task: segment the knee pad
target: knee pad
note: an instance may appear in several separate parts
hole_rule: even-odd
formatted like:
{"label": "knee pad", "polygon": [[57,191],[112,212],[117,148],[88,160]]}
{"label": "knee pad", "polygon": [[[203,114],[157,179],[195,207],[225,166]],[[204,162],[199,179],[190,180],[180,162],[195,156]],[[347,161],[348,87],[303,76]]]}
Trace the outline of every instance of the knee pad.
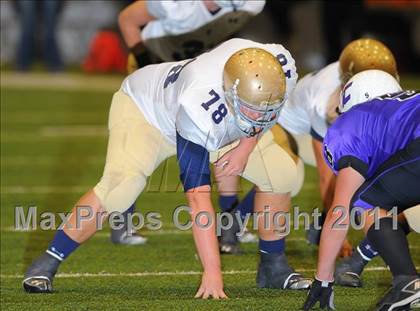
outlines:
{"label": "knee pad", "polygon": [[133,204],[146,185],[146,176],[139,174],[128,174],[121,172],[110,172],[102,177],[101,181],[95,186],[94,191],[98,197],[103,207],[108,213],[117,212],[124,212]]}

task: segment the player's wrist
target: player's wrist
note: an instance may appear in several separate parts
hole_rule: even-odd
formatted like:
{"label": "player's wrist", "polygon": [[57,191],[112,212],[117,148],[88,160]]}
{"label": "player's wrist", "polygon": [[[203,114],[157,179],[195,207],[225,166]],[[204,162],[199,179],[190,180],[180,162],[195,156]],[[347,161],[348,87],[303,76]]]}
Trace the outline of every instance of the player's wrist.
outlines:
{"label": "player's wrist", "polygon": [[218,278],[222,279],[222,273],[220,265],[219,267],[205,267],[203,271],[203,275],[204,274],[213,278]]}
{"label": "player's wrist", "polygon": [[143,67],[152,63],[152,61],[149,53],[146,47],[142,41],[140,41],[129,49],[131,53],[132,53],[136,60],[138,67],[139,68]]}
{"label": "player's wrist", "polygon": [[320,275],[317,273],[314,278],[316,283],[317,281],[321,286],[322,287],[329,287],[333,285],[334,283],[334,278],[329,276],[324,276]]}

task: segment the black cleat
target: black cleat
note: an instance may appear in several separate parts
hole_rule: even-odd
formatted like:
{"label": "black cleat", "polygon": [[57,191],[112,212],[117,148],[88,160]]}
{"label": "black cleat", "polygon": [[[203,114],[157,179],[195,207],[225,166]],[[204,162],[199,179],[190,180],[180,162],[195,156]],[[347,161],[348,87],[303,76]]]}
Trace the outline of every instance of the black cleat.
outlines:
{"label": "black cleat", "polygon": [[[221,254],[232,254],[236,255],[241,253],[240,244],[237,234],[240,230],[240,227],[234,212],[230,212],[233,218],[233,222],[231,227],[227,229],[221,229],[221,234],[219,238],[219,249]],[[229,221],[226,217],[222,217],[221,220],[222,225],[226,227]]]}
{"label": "black cleat", "polygon": [[[310,224],[309,228],[306,232],[306,239],[309,244],[315,245],[319,245],[321,236],[322,228],[322,226],[325,220],[326,215],[324,213],[320,214],[319,214],[316,220],[318,221],[314,221]],[[317,223],[317,227],[315,227],[315,222]]]}
{"label": "black cleat", "polygon": [[59,264],[62,262],[47,253],[45,253],[32,263],[26,272],[24,277],[23,284],[24,290],[28,293],[50,293],[53,291],[52,284],[55,273],[56,274]]}
{"label": "black cleat", "polygon": [[365,266],[368,262],[361,257],[359,251],[355,250],[351,256],[347,257],[340,261],[336,268],[335,273],[335,284],[338,285],[348,287],[362,287],[361,274]]}
{"label": "black cleat", "polygon": [[270,254],[260,253],[261,258],[257,273],[257,286],[260,288],[272,288],[283,289],[300,290],[309,289],[312,283],[312,280],[308,278],[304,278],[301,274],[295,272],[288,264],[285,254]]}
{"label": "black cleat", "polygon": [[122,228],[118,229],[113,229],[111,226],[111,233],[110,238],[112,243],[116,244],[127,245],[141,245],[146,244],[147,238],[139,234],[132,228],[128,228],[129,224],[128,218],[131,217],[131,213],[128,210],[121,214],[124,221]]}
{"label": "black cleat", "polygon": [[411,310],[417,307],[419,303],[420,299],[420,278],[416,277],[412,277],[404,281],[400,281],[395,285],[390,288],[382,299],[378,302],[376,311],[405,311]]}
{"label": "black cleat", "polygon": [[127,228],[122,228],[124,229],[111,229],[111,234],[110,238],[112,243],[116,244],[127,245],[142,245],[146,244],[147,240],[147,238],[139,234],[135,231],[132,231],[130,235]]}

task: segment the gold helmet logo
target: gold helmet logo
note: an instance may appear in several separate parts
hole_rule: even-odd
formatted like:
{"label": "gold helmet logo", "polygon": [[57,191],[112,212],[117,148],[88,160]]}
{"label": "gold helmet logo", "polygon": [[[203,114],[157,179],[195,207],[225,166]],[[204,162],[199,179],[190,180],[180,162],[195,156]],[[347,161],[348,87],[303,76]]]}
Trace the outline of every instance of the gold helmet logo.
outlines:
{"label": "gold helmet logo", "polygon": [[343,50],[340,56],[339,61],[343,83],[347,82],[352,76],[364,70],[375,69],[384,71],[392,75],[398,80],[398,75],[396,61],[392,53],[382,42],[372,39],[364,38],[350,42]]}
{"label": "gold helmet logo", "polygon": [[279,60],[268,51],[258,48],[247,48],[238,51],[229,58],[224,67],[223,80],[225,92],[228,104],[232,109],[236,119],[237,124],[239,128],[250,136],[265,130],[270,127],[276,122],[281,106],[285,99],[286,83],[286,78]]}

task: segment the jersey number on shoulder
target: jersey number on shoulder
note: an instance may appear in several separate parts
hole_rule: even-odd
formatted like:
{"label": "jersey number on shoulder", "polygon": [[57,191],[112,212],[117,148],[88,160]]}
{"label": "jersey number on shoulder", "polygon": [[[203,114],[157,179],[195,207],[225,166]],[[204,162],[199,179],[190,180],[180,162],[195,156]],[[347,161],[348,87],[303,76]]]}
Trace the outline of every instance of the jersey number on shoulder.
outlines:
{"label": "jersey number on shoulder", "polygon": [[[287,65],[288,61],[285,55],[283,54],[278,54],[277,57],[278,60],[282,66],[283,67]],[[292,71],[288,70],[287,71],[283,73],[285,74],[286,78],[291,78],[291,72]]]}
{"label": "jersey number on shoulder", "polygon": [[[219,124],[227,114],[228,110],[225,104],[221,103],[217,108],[217,109],[212,112],[212,120],[217,124]],[[208,92],[211,97],[208,101],[201,104],[202,107],[207,111],[211,108],[209,107],[218,101],[219,101],[220,97],[220,96],[217,92],[212,89]]]}
{"label": "jersey number on shoulder", "polygon": [[164,89],[170,85],[168,84],[173,84],[178,78],[180,74],[185,67],[196,59],[197,58],[195,58],[188,60],[188,61],[181,65],[177,65],[171,68],[164,82]]}

